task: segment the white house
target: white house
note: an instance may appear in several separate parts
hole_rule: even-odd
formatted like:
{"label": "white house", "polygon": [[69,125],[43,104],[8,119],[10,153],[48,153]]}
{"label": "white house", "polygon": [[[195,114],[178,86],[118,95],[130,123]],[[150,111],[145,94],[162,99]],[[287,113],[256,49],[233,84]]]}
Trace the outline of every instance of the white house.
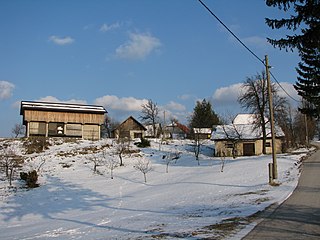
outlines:
{"label": "white house", "polygon": [[[257,128],[254,123],[254,119],[255,119],[253,114],[238,114],[235,118],[232,124],[224,125],[218,125],[212,133],[211,139],[215,141],[215,156],[223,156],[221,155],[229,156],[233,156],[234,154],[238,156],[245,156],[258,155],[262,154],[263,150],[263,137],[261,128]],[[276,138],[275,145],[277,154],[282,152],[282,140],[285,136],[281,128],[275,125],[275,132]],[[266,147],[266,153],[268,154],[272,153],[272,149],[271,132],[270,124],[267,124],[266,129],[267,136]]]}

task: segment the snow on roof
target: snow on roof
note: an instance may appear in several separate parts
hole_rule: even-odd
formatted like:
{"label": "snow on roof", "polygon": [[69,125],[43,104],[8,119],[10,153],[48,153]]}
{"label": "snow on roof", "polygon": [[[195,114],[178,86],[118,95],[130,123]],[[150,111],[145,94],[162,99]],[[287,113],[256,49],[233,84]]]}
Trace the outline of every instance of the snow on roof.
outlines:
{"label": "snow on roof", "polygon": [[[211,139],[214,140],[219,140],[236,139],[245,140],[260,139],[263,137],[261,128],[257,128],[252,124],[231,124],[227,125],[219,125],[217,126],[215,131],[212,132],[212,136]],[[276,126],[275,125],[275,129],[276,137],[285,137],[284,133],[280,127]],[[271,129],[269,124],[267,124],[266,129],[267,137],[271,137]]]}
{"label": "snow on roof", "polygon": [[169,127],[173,128],[176,127],[183,131],[185,133],[189,133],[190,131],[188,127],[178,122],[172,122],[172,123],[166,126],[166,128],[171,128]]}
{"label": "snow on roof", "polygon": [[233,123],[234,124],[250,124],[254,123],[255,118],[255,114],[239,114],[234,118]]}
{"label": "snow on roof", "polygon": [[212,129],[210,128],[193,128],[194,133],[197,134],[211,134],[212,133]]}
{"label": "snow on roof", "polygon": [[43,110],[60,111],[81,112],[88,112],[103,113],[107,113],[106,109],[102,106],[90,105],[75,104],[65,103],[45,102],[26,101],[22,101],[21,104],[21,110],[20,114],[22,115],[22,112],[26,109]]}

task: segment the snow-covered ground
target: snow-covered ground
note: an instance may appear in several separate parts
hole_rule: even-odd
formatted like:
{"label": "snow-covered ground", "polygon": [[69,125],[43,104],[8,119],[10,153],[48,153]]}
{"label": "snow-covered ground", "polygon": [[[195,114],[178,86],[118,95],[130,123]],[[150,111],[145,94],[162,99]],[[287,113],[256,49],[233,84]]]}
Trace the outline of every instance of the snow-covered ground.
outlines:
{"label": "snow-covered ground", "polygon": [[[240,237],[233,227],[239,230],[246,219],[250,222],[246,217],[264,209],[271,204],[280,203],[288,197],[296,186],[299,175],[300,158],[307,153],[277,155],[280,186],[269,186],[268,181],[268,163],[272,161],[269,155],[251,157],[227,158],[223,172],[221,172],[221,159],[212,157],[212,142],[208,142],[202,149],[199,166],[195,158],[190,141],[176,140],[162,146],[159,152],[159,144],[153,140],[150,148],[142,148],[140,152],[124,156],[123,160],[124,166],[114,168],[114,180],[110,176],[110,170],[105,166],[97,167],[98,172],[94,174],[91,150],[97,151],[96,157],[104,150],[108,158],[117,158],[110,138],[95,142],[83,141],[55,144],[42,153],[26,155],[27,159],[24,171],[36,169],[44,162],[40,169],[39,183],[40,187],[32,189],[22,188],[23,183],[20,179],[13,182],[14,188],[8,188],[8,183],[1,172],[0,191],[0,239],[170,239],[194,239]],[[147,183],[144,182],[143,174],[134,168],[140,159],[150,160],[153,170],[147,173]],[[171,162],[166,173],[166,160],[162,156],[181,152],[180,158],[176,161]],[[12,144],[23,153],[21,141],[13,141]],[[131,149],[137,148],[132,144]],[[232,218],[231,222],[225,221]]]}

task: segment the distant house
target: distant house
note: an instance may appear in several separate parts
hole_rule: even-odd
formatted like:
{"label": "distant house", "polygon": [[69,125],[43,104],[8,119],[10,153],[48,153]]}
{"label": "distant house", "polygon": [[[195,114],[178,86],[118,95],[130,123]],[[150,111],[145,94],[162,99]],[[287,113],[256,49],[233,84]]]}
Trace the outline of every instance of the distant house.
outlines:
{"label": "distant house", "polygon": [[145,135],[145,131],[147,130],[141,123],[137,121],[134,117],[130,116],[124,121],[114,130],[114,134],[115,138],[126,138],[130,139],[139,138],[143,138]]}
{"label": "distant house", "polygon": [[25,101],[21,101],[20,113],[23,117],[23,123],[26,127],[26,137],[34,136],[55,137],[75,137],[85,139],[96,140],[100,139],[100,130],[101,126],[104,122],[104,114],[108,112],[101,106],[76,104],[47,102]]}
{"label": "distant house", "polygon": [[188,137],[190,133],[190,129],[186,126],[177,122],[172,122],[172,123],[166,126],[165,125],[165,130],[166,136],[167,138],[178,139],[184,139]]}
{"label": "distant house", "polygon": [[212,130],[211,128],[193,128],[193,133],[198,136],[199,139],[209,139],[211,138]]}
{"label": "distant house", "polygon": [[[221,156],[223,155],[228,156],[246,156],[259,155],[263,153],[263,139],[262,132],[260,128],[256,128],[253,123],[254,119],[254,115],[250,114],[239,114],[234,120],[232,124],[226,125],[218,125],[212,133],[211,139],[215,141],[215,156]],[[276,144],[275,148],[277,153],[281,153],[284,134],[280,127],[275,126]],[[268,154],[272,153],[272,146],[270,125],[267,125],[267,130],[266,153]]]}

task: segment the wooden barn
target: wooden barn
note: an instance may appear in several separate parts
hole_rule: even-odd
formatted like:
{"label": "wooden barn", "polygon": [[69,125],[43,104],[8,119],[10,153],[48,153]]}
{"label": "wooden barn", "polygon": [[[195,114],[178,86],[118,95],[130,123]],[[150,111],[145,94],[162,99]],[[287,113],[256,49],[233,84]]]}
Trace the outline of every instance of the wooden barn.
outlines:
{"label": "wooden barn", "polygon": [[141,123],[137,121],[134,117],[130,116],[124,121],[114,130],[114,134],[116,138],[126,138],[130,139],[139,138],[144,138],[146,129]]}
{"label": "wooden barn", "polygon": [[63,103],[44,102],[26,101],[22,101],[21,104],[20,113],[23,117],[23,123],[26,127],[26,137],[34,136],[57,137],[73,137],[85,139],[96,140],[100,139],[100,129],[104,122],[104,114],[108,112],[101,106]]}

